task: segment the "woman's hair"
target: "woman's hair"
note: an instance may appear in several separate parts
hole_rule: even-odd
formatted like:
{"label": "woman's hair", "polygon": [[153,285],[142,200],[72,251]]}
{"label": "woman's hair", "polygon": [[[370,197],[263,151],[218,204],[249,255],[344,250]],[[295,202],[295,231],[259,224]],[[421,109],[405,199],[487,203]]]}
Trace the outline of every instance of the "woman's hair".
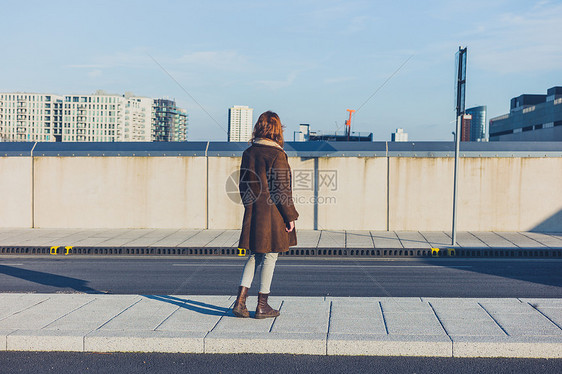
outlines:
{"label": "woman's hair", "polygon": [[254,127],[252,137],[250,141],[252,143],[258,138],[266,138],[277,142],[282,148],[284,144],[283,135],[283,126],[278,115],[271,111],[266,111],[260,115]]}

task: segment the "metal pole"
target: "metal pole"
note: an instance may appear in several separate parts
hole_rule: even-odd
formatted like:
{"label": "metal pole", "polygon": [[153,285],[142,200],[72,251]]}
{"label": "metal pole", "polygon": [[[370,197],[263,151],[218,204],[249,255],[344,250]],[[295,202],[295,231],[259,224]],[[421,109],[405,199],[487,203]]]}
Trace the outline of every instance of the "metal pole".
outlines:
{"label": "metal pole", "polygon": [[461,120],[462,116],[458,116],[456,121],[455,144],[455,150],[454,173],[454,179],[453,202],[453,211],[452,234],[452,245],[455,246],[456,244],[456,230],[457,208],[457,200],[458,172],[459,156],[460,140],[460,136]]}

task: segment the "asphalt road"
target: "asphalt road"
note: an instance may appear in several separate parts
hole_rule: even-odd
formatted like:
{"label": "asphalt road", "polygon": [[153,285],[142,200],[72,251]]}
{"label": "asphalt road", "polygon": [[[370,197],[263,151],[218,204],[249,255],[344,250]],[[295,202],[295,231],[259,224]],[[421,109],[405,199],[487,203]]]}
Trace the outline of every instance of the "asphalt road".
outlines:
{"label": "asphalt road", "polygon": [[55,373],[59,374],[74,373],[363,373],[453,373],[457,374],[498,373],[554,373],[562,371],[562,359],[509,359],[455,358],[389,357],[300,356],[290,355],[221,355],[130,353],[99,354],[93,353],[31,352],[0,352],[0,373]]}
{"label": "asphalt road", "polygon": [[[437,297],[535,297],[562,298],[562,260],[544,259],[386,259],[312,259],[283,257],[278,260],[271,294],[289,296],[338,296]],[[244,258],[204,257],[195,258],[145,257],[5,257],[0,257],[0,292],[98,292],[120,294],[169,294],[194,295],[235,294],[244,262]],[[257,276],[250,294],[257,294]]]}

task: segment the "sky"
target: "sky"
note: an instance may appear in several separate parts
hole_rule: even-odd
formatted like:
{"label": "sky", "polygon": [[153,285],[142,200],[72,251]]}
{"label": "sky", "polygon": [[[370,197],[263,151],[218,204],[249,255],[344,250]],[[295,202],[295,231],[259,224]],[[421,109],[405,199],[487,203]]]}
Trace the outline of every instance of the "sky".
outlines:
{"label": "sky", "polygon": [[300,123],[308,123],[313,131],[343,131],[348,109],[359,109],[352,121],[352,131],[373,132],[374,140],[386,141],[396,128],[403,128],[411,141],[452,140],[455,116],[455,55],[460,45],[468,48],[467,69],[466,108],[487,104],[488,119],[509,112],[509,100],[524,93],[545,94],[548,88],[562,84],[562,1],[497,0],[451,1],[336,1],[330,0],[266,1],[141,1],[24,1],[0,0],[0,92],[35,92],[59,94],[88,94],[100,89],[112,93],[132,92],[139,96],[172,98],[189,113],[188,140],[227,140],[228,108],[234,105],[247,105],[254,109],[254,121],[265,110],[277,111],[285,127],[285,140],[291,140]]}

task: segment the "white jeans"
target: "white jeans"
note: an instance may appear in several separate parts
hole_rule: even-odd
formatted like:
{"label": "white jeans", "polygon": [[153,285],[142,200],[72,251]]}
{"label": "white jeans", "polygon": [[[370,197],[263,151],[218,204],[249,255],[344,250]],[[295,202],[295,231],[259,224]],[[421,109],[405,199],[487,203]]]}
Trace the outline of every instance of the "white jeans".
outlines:
{"label": "white jeans", "polygon": [[[248,258],[242,275],[241,284],[239,285],[250,288],[258,265],[261,266],[260,293],[269,294],[276,262],[278,257],[278,253],[257,253],[253,252]],[[257,267],[256,265],[256,259],[257,261]]]}

